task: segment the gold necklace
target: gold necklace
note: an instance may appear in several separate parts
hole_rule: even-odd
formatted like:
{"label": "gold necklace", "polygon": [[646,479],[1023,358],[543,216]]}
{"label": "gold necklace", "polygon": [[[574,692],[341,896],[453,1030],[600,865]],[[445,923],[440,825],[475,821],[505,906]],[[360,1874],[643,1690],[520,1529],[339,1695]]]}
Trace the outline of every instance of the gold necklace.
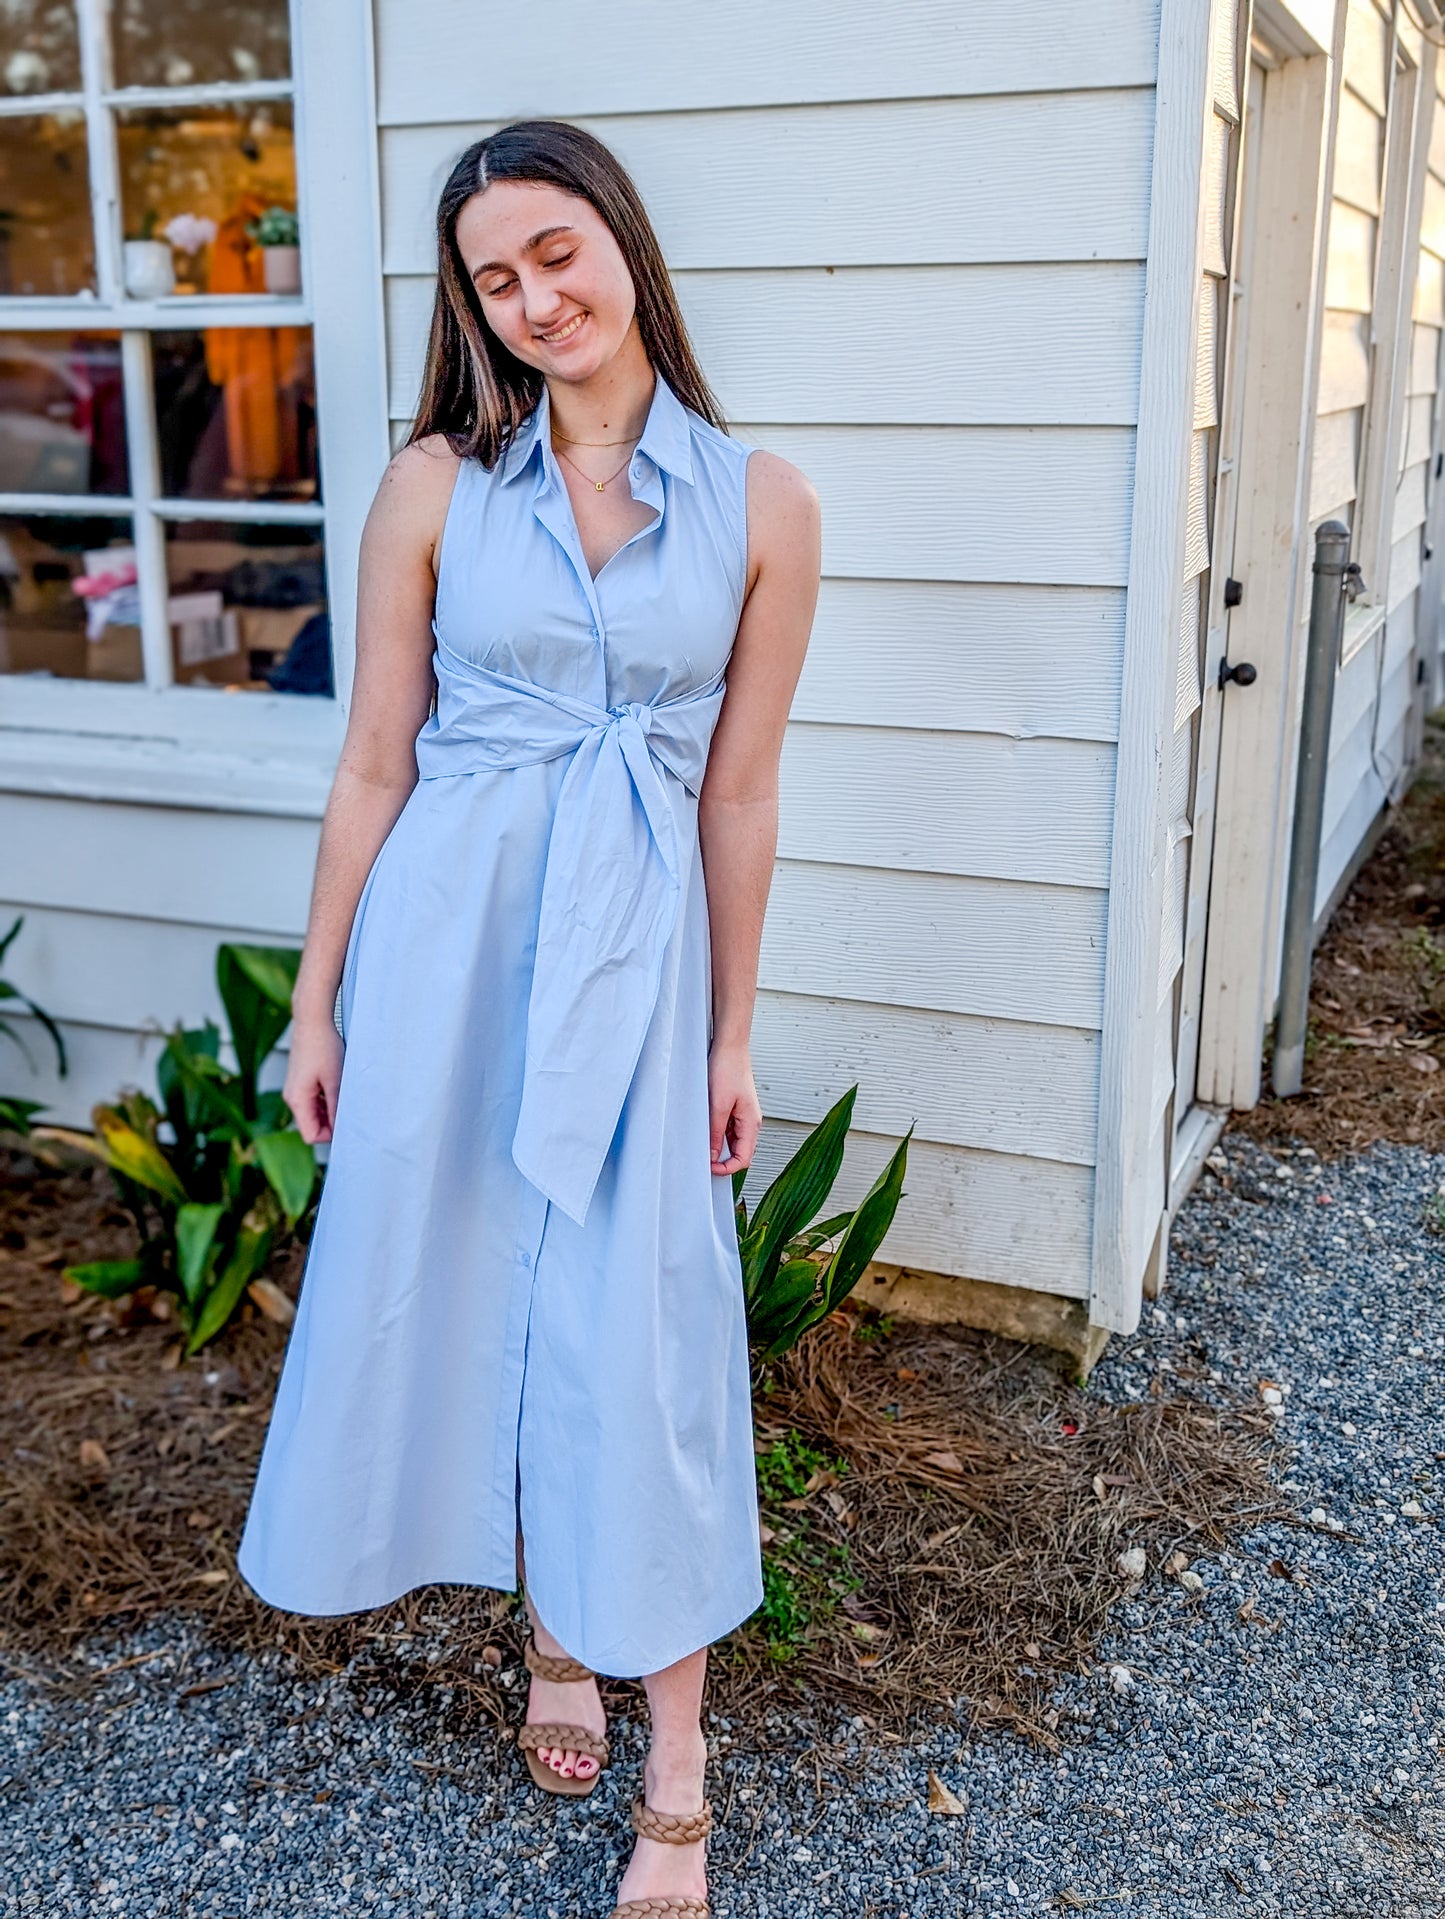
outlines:
{"label": "gold necklace", "polygon": [[559,439],[569,444],[576,444],[600,447],[621,444],[631,444],[641,436],[630,436],[629,438],[603,442],[590,442],[579,440],[572,436],[563,435],[554,426],[553,431],[554,439]]}
{"label": "gold necklace", "polygon": [[605,480],[597,481],[591,475],[586,473],[560,446],[555,449],[584,478],[592,484],[598,492],[603,492],[606,486],[620,474],[628,465],[631,455],[610,475]]}

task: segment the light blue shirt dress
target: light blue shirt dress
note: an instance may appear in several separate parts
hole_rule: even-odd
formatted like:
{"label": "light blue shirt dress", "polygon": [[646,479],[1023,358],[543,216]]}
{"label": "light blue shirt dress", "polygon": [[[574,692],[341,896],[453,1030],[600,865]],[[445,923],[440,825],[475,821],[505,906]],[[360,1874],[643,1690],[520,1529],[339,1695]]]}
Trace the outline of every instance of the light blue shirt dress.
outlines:
{"label": "light blue shirt dress", "polygon": [[418,781],[370,869],[351,927],[338,1002],[345,1062],[321,1203],[237,1564],[260,1598],[293,1613],[328,1615],[375,1608],[426,1582],[515,1589],[519,1513],[529,1588],[540,1617],[570,1655],[619,1678],[653,1673],[726,1634],[762,1601],[744,1300],[729,1178],[710,1171],[711,958],[696,805],[741,610],[746,576],[745,471],[749,450],[686,408],[660,374],[628,482],[657,515],[591,577],[550,435],[547,391],[494,469],[462,461],[444,524],[434,622],[437,707],[417,736]]}

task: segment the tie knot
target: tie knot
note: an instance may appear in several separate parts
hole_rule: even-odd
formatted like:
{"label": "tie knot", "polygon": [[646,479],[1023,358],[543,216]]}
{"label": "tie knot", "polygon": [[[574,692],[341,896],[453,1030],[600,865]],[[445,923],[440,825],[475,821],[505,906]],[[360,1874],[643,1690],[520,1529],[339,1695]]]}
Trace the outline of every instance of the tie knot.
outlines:
{"label": "tie knot", "polygon": [[653,712],[652,707],[646,703],[633,701],[611,707],[607,710],[612,718],[619,721],[625,718],[632,718],[645,734],[649,731]]}

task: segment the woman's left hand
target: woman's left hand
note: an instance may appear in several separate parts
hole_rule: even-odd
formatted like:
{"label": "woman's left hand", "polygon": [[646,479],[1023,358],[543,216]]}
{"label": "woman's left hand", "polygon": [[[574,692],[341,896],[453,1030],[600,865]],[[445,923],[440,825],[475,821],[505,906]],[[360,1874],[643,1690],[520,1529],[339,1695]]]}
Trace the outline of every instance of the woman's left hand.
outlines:
{"label": "woman's left hand", "polygon": [[[711,1172],[731,1175],[750,1166],[761,1129],[762,1116],[754,1081],[747,1044],[714,1043],[709,1053],[708,1070],[711,1123]],[[726,1157],[717,1157],[726,1148]]]}

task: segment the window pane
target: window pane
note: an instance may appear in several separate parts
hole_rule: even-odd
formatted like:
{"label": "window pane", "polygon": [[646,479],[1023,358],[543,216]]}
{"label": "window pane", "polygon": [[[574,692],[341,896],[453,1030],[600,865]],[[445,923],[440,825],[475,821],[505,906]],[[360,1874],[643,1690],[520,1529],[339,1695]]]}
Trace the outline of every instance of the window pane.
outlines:
{"label": "window pane", "polygon": [[290,71],[288,0],[117,0],[112,16],[114,58],[118,85],[174,86],[214,82],[234,82],[287,77]]}
{"label": "window pane", "polygon": [[0,295],[68,295],[95,287],[95,265],[84,111],[67,109],[51,115],[0,116]]}
{"label": "window pane", "polygon": [[[267,102],[240,107],[130,108],[116,113],[127,292],[149,298],[168,291],[215,294],[300,292],[295,226],[296,182],[291,103]],[[156,261],[136,245],[145,241],[158,256],[162,279],[156,284]],[[256,224],[269,213],[265,228],[258,233]]]}
{"label": "window pane", "polygon": [[153,360],[163,496],[174,498],[316,499],[319,495],[312,337],[309,328],[236,327],[192,332],[159,332],[153,335]]}
{"label": "window pane", "polygon": [[11,95],[80,90],[81,79],[76,8],[73,0],[0,0],[0,92]]}
{"label": "window pane", "polygon": [[251,690],[331,695],[333,689],[321,530],[308,527],[236,525],[218,522],[171,522],[165,527],[174,675],[178,683],[209,684]]}
{"label": "window pane", "polygon": [[0,672],[92,680],[137,681],[143,676],[131,526],[128,516],[0,516]]}
{"label": "window pane", "polygon": [[0,332],[0,491],[87,494],[128,492],[128,472],[119,335],[112,333]]}

